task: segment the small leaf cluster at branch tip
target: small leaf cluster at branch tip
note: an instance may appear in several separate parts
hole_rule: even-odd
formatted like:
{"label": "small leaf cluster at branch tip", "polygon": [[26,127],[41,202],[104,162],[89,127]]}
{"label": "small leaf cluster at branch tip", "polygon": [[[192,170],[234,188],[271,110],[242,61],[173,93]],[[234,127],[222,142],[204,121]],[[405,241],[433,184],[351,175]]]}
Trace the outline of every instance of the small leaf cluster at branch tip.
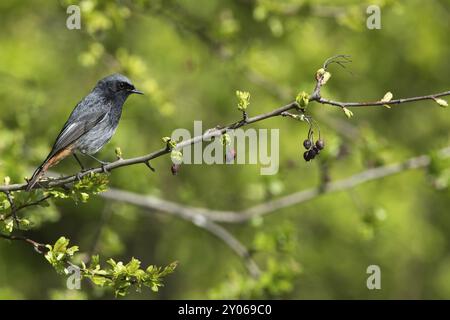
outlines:
{"label": "small leaf cluster at branch tip", "polygon": [[133,285],[139,293],[143,285],[149,288],[156,293],[162,285],[163,278],[174,271],[177,266],[177,261],[163,268],[151,265],[144,270],[141,267],[141,262],[137,259],[133,258],[127,264],[110,259],[107,261],[109,268],[103,269],[100,264],[100,259],[98,255],[92,256],[89,266],[82,262],[80,267],[70,262],[75,253],[79,251],[78,245],[69,247],[70,240],[64,237],[60,237],[53,245],[46,245],[47,251],[45,258],[55,269],[60,274],[65,275],[69,274],[68,266],[79,269],[81,277],[90,279],[96,286],[113,288],[116,296],[124,296],[129,293],[129,290]]}
{"label": "small leaf cluster at branch tip", "polygon": [[[392,100],[393,96],[394,95],[390,92],[387,92],[384,96],[380,101],[383,102],[388,102]],[[391,106],[387,104],[384,104],[383,106],[389,109],[391,108]]]}
{"label": "small leaf cluster at branch tip", "polygon": [[53,246],[51,245],[46,245],[48,252],[44,255],[47,260],[55,269],[59,274],[66,274],[68,273],[66,268],[68,260],[73,257],[73,255],[79,250],[79,246],[75,246],[69,247],[70,240],[64,237],[60,237]]}
{"label": "small leaf cluster at branch tip", "polygon": [[237,90],[236,92],[236,96],[238,100],[238,110],[245,112],[250,103],[250,93],[246,91],[241,91]]}
{"label": "small leaf cluster at branch tip", "polygon": [[309,94],[303,91],[299,93],[298,94],[296,97],[296,101],[300,107],[301,109],[305,110],[307,107],[309,103],[309,98],[310,98]]}
{"label": "small leaf cluster at branch tip", "polygon": [[181,151],[175,149],[177,144],[176,142],[172,140],[168,137],[163,137],[163,141],[167,143],[167,146],[170,151],[171,149],[170,156],[172,162],[171,169],[172,175],[177,175],[180,169],[181,164],[183,159],[183,155]]}
{"label": "small leaf cluster at branch tip", "polygon": [[159,288],[163,286],[162,281],[163,278],[174,271],[177,266],[177,262],[173,262],[169,266],[162,268],[151,265],[144,270],[141,267],[141,262],[134,257],[126,264],[120,261],[116,262],[113,258],[106,261],[110,268],[104,269],[101,268],[99,256],[97,255],[93,255],[91,261],[89,268],[83,262],[81,271],[83,271],[85,277],[90,279],[94,284],[103,287],[113,287],[116,297],[119,296],[123,297],[129,293],[129,289],[133,286],[135,286],[137,292],[140,292],[143,286],[149,287],[153,292],[158,292]]}
{"label": "small leaf cluster at branch tip", "polygon": [[165,136],[167,137],[163,137],[162,140],[167,146],[167,147],[169,150],[173,150],[176,147],[177,143],[171,139],[172,138]]}

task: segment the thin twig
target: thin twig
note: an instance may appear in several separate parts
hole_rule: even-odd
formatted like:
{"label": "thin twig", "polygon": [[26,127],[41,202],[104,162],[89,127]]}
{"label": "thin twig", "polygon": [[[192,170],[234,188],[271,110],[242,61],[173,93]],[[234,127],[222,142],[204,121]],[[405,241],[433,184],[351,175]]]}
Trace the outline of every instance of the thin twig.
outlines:
{"label": "thin twig", "polygon": [[1,234],[0,232],[0,238],[2,238],[13,241],[23,241],[32,245],[35,251],[39,253],[39,254],[43,254],[46,247],[46,245],[35,241],[26,237],[22,236],[10,235]]}
{"label": "thin twig", "polygon": [[445,91],[439,93],[428,95],[413,97],[408,98],[398,99],[391,100],[387,102],[380,101],[368,102],[343,102],[330,100],[320,97],[312,101],[318,101],[318,103],[331,105],[341,107],[363,107],[376,106],[393,105],[411,102],[421,101],[428,100],[433,100],[436,98],[450,95],[450,91]]}

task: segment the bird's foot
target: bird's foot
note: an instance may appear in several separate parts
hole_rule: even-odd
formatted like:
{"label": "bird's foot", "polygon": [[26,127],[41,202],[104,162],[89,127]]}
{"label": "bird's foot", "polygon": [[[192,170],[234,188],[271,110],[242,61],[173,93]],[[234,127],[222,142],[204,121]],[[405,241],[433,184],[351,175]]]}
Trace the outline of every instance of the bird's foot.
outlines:
{"label": "bird's foot", "polygon": [[78,182],[82,182],[81,181],[84,175],[84,172],[87,170],[83,170],[80,172],[76,173],[75,177]]}
{"label": "bird's foot", "polygon": [[111,172],[105,167],[110,163],[106,162],[104,163],[102,163],[101,167],[104,174],[108,174]]}

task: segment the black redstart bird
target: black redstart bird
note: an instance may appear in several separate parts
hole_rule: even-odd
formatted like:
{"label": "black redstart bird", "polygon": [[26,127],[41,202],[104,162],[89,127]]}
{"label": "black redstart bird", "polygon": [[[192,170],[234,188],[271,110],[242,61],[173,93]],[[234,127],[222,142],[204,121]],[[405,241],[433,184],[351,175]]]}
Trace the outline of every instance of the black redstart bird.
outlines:
{"label": "black redstart bird", "polygon": [[144,94],[137,90],[128,78],[120,74],[114,74],[99,81],[91,92],[77,104],[55,141],[51,151],[45,160],[36,170],[28,183],[27,190],[31,190],[38,181],[45,173],[49,168],[55,165],[68,156],[73,154],[76,159],[82,168],[83,167],[75,152],[78,152],[91,157],[104,165],[105,163],[93,157],[112,137],[118,125],[121,115],[123,105],[127,98],[131,94]]}

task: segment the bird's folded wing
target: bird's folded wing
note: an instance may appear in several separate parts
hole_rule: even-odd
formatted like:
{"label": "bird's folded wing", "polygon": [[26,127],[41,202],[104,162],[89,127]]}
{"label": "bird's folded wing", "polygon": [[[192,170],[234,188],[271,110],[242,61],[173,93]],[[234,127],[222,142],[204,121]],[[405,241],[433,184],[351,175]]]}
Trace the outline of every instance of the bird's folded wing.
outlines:
{"label": "bird's folded wing", "polygon": [[59,134],[48,157],[50,158],[57,153],[62,150],[63,150],[71,145],[100,122],[107,117],[107,112],[102,111],[100,112],[91,112],[73,121],[66,123],[65,125]]}

